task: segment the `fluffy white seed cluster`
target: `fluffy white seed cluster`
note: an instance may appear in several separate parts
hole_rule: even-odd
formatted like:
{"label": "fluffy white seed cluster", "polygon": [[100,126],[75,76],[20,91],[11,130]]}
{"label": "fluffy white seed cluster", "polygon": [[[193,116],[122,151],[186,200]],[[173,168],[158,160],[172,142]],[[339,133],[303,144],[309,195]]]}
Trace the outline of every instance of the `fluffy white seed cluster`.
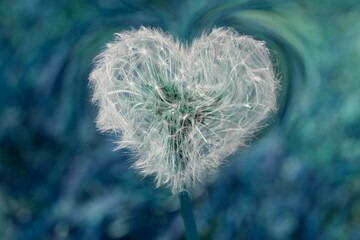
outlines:
{"label": "fluffy white seed cluster", "polygon": [[140,29],[127,31],[116,34],[115,40],[107,45],[106,49],[96,58],[95,66],[90,76],[90,84],[93,89],[93,101],[98,105],[97,126],[101,131],[109,131],[122,134],[117,143],[118,148],[127,148],[133,151],[133,167],[139,170],[144,175],[154,175],[158,187],[164,185],[170,187],[174,194],[190,188],[196,183],[216,170],[225,157],[235,152],[239,147],[244,146],[261,125],[262,120],[276,108],[275,94],[278,82],[275,76],[268,51],[263,42],[257,41],[247,36],[241,36],[231,29],[223,28],[216,28],[194,40],[191,45],[182,44],[160,30],[141,27]]}

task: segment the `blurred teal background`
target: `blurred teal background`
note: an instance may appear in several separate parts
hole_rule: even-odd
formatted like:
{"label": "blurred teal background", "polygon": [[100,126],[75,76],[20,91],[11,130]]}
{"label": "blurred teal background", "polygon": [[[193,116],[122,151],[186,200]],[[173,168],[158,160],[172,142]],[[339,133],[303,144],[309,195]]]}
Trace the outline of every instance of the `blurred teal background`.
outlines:
{"label": "blurred teal background", "polygon": [[281,239],[354,239],[360,239],[360,5],[358,0],[281,1],[246,0],[190,0],[184,1],[166,0],[64,0],[60,1],[34,0],[0,1],[0,235],[0,239],[87,239],[183,239],[183,226],[178,211],[178,200],[165,189],[155,189],[151,178],[142,178],[129,167],[131,163],[126,151],[112,152],[114,136],[97,134],[94,123],[96,109],[89,101],[88,75],[94,58],[113,37],[113,33],[143,25],[160,27],[186,42],[215,26],[230,26],[240,32],[265,41],[272,52],[281,83],[279,95],[279,112],[269,122],[269,128],[255,139],[252,146],[229,158],[217,175],[193,192],[193,205],[201,239]]}

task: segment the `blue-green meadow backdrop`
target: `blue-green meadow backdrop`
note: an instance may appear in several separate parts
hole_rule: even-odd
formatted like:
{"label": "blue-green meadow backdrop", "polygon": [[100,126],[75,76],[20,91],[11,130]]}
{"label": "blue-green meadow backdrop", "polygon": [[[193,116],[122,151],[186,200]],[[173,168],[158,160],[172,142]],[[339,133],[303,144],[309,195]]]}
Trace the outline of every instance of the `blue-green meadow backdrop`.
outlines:
{"label": "blue-green meadow backdrop", "polygon": [[201,239],[225,240],[229,239],[280,240],[293,239],[360,240],[360,3],[356,0],[341,1],[337,0],[272,0],[96,0],[2,0],[0,4],[0,239],[13,240],[82,239],[86,240],[135,239],[183,239],[183,226],[178,210],[178,200],[165,189],[156,189],[151,178],[143,178],[129,168],[131,161],[126,151],[113,151],[115,135],[97,133],[94,123],[96,109],[90,102],[91,89],[87,85],[93,59],[113,37],[115,32],[142,26],[158,27],[187,42],[215,26],[233,27],[239,32],[264,41],[271,50],[281,86],[278,96],[279,112],[269,120],[267,129],[254,139],[251,146],[228,158],[217,174],[194,190],[193,205]]}

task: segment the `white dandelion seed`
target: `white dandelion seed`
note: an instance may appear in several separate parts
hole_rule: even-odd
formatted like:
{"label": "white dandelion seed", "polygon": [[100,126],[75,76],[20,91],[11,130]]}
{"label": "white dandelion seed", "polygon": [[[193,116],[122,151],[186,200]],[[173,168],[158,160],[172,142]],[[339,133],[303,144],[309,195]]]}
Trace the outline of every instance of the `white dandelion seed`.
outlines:
{"label": "white dandelion seed", "polygon": [[96,58],[95,66],[90,76],[90,84],[93,89],[93,101],[98,105],[97,126],[99,130],[121,133],[121,137],[117,143],[117,149],[128,148],[134,153],[134,167],[144,175],[153,175],[158,186],[168,186],[174,194],[189,189],[196,183],[215,171],[228,155],[232,154],[240,147],[245,146],[247,142],[259,128],[267,115],[276,109],[275,94],[278,82],[273,70],[268,50],[263,42],[255,40],[250,37],[237,34],[234,30],[225,28],[216,28],[194,40],[190,46],[182,44],[160,30],[141,27],[140,29],[127,31],[116,34],[115,40]]}

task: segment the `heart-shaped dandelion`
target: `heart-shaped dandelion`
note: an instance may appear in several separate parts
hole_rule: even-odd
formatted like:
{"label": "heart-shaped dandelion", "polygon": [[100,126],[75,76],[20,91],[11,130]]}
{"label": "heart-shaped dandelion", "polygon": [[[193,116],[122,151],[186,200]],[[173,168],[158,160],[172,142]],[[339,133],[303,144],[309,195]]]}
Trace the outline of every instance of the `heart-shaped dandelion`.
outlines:
{"label": "heart-shaped dandelion", "polygon": [[140,29],[127,31],[116,34],[116,38],[96,59],[95,66],[90,77],[90,83],[93,89],[93,101],[98,105],[97,126],[101,131],[110,131],[122,134],[117,143],[118,148],[129,148],[133,154],[133,166],[144,175],[154,175],[157,186],[166,185],[175,193],[189,189],[196,183],[216,170],[226,156],[234,153],[240,147],[245,146],[248,141],[259,128],[267,115],[276,108],[275,92],[278,82],[273,70],[268,50],[264,43],[247,36],[241,36],[231,29],[216,28],[194,40],[191,45],[183,44],[160,30],[141,27]]}

